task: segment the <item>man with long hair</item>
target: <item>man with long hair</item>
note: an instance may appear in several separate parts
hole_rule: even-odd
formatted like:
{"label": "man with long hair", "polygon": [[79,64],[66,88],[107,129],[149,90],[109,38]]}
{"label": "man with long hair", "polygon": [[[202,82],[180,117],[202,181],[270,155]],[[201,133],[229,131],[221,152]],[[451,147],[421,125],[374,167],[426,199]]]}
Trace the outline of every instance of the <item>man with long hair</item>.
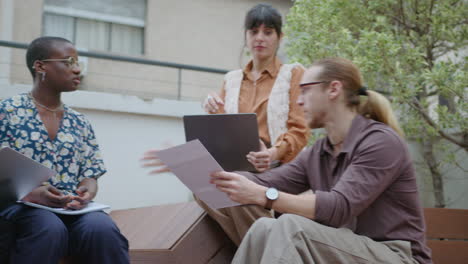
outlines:
{"label": "man with long hair", "polygon": [[[324,128],[328,135],[303,152],[292,162],[260,174],[244,172],[215,172],[210,181],[233,200],[242,204],[256,204],[284,214],[277,219],[262,217],[255,222],[244,237],[232,263],[412,263],[427,264],[432,263],[429,249],[425,242],[425,225],[417,188],[414,168],[401,131],[387,99],[378,93],[364,88],[359,70],[352,62],[338,57],[317,61],[304,73],[298,103],[303,109],[307,123],[311,129]],[[314,193],[297,195],[309,189]]]}

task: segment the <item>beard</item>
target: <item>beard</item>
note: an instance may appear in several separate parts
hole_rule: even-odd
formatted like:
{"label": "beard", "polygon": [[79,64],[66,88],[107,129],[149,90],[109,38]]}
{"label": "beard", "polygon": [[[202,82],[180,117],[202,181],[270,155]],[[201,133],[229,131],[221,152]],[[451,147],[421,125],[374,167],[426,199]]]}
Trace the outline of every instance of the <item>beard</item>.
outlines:
{"label": "beard", "polygon": [[315,114],[308,113],[307,120],[307,124],[310,129],[314,129],[323,128],[324,126],[324,117],[326,116],[325,112],[319,112],[317,113],[313,113]]}

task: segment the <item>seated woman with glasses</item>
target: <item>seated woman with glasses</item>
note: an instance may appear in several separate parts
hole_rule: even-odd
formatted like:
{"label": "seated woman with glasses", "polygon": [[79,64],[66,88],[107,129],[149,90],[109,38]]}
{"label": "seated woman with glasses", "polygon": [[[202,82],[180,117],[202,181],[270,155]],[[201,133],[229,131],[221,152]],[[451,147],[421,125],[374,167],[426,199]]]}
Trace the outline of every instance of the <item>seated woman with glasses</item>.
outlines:
{"label": "seated woman with glasses", "polygon": [[[29,45],[26,56],[27,65],[33,77],[33,87],[30,93],[14,96],[0,102],[0,145],[9,147],[56,171],[56,175],[27,195],[23,200],[55,208],[81,209],[95,197],[98,189],[97,179],[106,172],[92,127],[85,117],[61,102],[61,93],[76,91],[81,82],[77,51],[71,42],[65,39],[54,37],[39,37]],[[14,242],[10,251],[10,263],[57,263],[61,257],[69,255],[81,263],[129,263],[128,242],[108,215],[101,211],[72,216],[57,214],[44,209],[40,209],[21,204],[14,204],[0,211],[0,217],[15,225],[13,230],[0,230],[0,233],[13,232]],[[0,244],[0,248],[4,248],[8,245]]]}

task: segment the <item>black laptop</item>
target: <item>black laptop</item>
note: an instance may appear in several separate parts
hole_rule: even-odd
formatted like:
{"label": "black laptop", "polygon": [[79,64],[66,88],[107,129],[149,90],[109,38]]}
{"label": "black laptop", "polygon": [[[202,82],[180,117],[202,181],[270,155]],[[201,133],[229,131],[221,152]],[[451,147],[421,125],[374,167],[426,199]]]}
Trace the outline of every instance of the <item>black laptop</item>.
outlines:
{"label": "black laptop", "polygon": [[183,117],[186,140],[187,142],[195,139],[199,140],[221,166],[226,171],[232,171],[236,170],[247,171],[255,171],[254,166],[247,160],[246,155],[251,151],[259,151],[260,147],[256,113],[243,113],[241,114],[226,114],[204,115],[187,115]]}

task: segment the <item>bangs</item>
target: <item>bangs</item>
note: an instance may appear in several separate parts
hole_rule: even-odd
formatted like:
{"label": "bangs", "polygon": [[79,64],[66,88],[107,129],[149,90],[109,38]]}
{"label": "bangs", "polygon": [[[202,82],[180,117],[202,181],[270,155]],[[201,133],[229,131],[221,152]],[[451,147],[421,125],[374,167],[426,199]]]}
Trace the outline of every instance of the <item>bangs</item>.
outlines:
{"label": "bangs", "polygon": [[264,5],[260,5],[255,8],[251,9],[247,15],[245,21],[245,29],[248,30],[261,26],[262,24],[269,28],[273,28],[279,35],[281,34],[282,20],[281,16],[275,9],[270,6]]}
{"label": "bangs", "polygon": [[264,27],[272,28],[276,29],[276,26],[275,21],[272,15],[265,14],[261,14],[255,17],[252,17],[246,20],[246,23],[245,28],[248,29],[252,29],[258,27],[259,27],[263,24],[266,26]]}

